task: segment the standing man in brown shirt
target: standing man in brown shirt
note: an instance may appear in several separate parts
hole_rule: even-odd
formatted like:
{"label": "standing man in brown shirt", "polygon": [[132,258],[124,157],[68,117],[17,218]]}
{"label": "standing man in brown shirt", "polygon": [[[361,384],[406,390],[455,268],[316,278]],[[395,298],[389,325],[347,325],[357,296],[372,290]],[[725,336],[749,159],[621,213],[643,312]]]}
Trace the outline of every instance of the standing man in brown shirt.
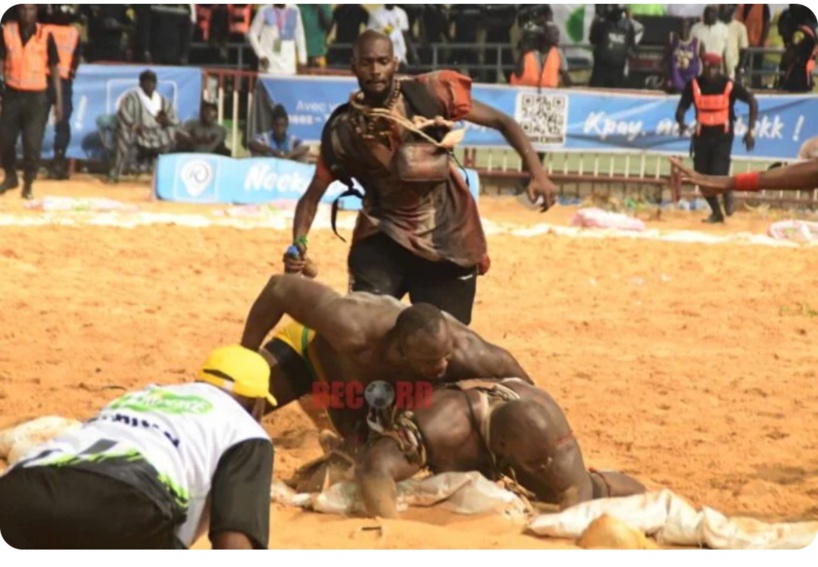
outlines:
{"label": "standing man in brown shirt", "polygon": [[398,81],[395,76],[398,65],[389,36],[370,30],[361,35],[354,46],[352,68],[361,89],[334,113],[323,130],[321,154],[314,177],[296,209],[293,230],[293,244],[301,253],[285,255],[285,268],[290,273],[302,270],[307,254],[307,236],[320,200],[333,180],[342,180],[350,186],[352,177],[366,190],[348,258],[350,289],[401,298],[408,293],[412,303],[427,302],[451,314],[465,325],[470,324],[477,278],[490,268],[486,242],[475,201],[453,164],[448,162],[448,153],[408,126],[405,120],[434,119],[434,128],[428,134],[439,143],[455,121],[464,120],[500,131],[519,154],[533,178],[527,189],[532,203],[542,196],[544,209],[550,206],[556,189],[545,173],[538,156],[518,124],[512,118],[471,98],[471,79],[451,71],[440,71]]}

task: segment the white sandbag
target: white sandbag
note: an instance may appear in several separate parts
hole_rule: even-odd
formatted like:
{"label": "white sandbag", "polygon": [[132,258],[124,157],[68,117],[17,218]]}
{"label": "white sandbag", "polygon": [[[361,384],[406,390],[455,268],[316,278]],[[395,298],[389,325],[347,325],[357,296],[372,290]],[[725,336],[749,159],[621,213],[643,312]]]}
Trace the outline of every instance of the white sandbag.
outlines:
{"label": "white sandbag", "polygon": [[768,234],[773,238],[777,240],[785,240],[804,243],[818,242],[818,222],[814,222],[798,220],[785,220],[772,223],[768,229]]}
{"label": "white sandbag", "polygon": [[623,230],[630,231],[645,231],[645,224],[642,220],[619,213],[610,212],[597,208],[585,208],[579,210],[572,219],[572,226],[579,226],[585,228],[602,228]]}
{"label": "white sandbag", "polygon": [[[526,517],[527,509],[526,504],[514,494],[502,488],[476,472],[467,473],[445,473],[421,479],[411,479],[398,483],[397,509],[400,513],[411,506],[420,507],[431,507],[436,506],[455,513],[467,515],[494,513],[500,514],[510,519],[521,521]],[[302,507],[322,513],[345,515],[359,514],[365,511],[364,505],[356,486],[353,482],[338,482],[319,494],[297,494],[282,483],[278,482],[273,485],[272,501]]]}
{"label": "white sandbag", "polygon": [[699,512],[669,489],[630,497],[601,499],[583,503],[559,513],[540,515],[529,523],[528,529],[538,535],[574,539],[579,538],[588,526],[597,518],[606,514],[623,521],[631,526],[656,539],[660,544],[687,546],[704,546],[714,549],[801,549],[810,543],[818,533],[818,522],[810,522],[787,524],[770,524],[745,518],[727,518],[713,509],[705,508]]}
{"label": "white sandbag", "polygon": [[39,445],[63,433],[77,429],[82,426],[81,422],[56,416],[46,416],[23,423],[0,432],[0,459],[6,460],[9,465],[14,464]]}

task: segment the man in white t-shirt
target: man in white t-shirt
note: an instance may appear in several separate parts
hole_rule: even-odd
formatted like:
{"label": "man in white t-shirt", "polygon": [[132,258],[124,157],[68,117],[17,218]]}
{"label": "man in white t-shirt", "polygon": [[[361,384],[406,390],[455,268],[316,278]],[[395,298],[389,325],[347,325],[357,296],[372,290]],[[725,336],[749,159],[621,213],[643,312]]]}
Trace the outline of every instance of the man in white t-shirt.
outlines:
{"label": "man in white t-shirt", "polygon": [[235,344],[214,350],[203,364],[195,383],[149,387],[123,395],[110,403],[79,430],[67,432],[31,449],[0,478],[0,531],[5,542],[18,549],[187,549],[206,532],[214,549],[267,549],[269,537],[269,507],[273,461],[273,443],[259,423],[267,405],[278,405],[270,393],[270,367],[260,354]]}
{"label": "man in white t-shirt", "polygon": [[293,76],[297,74],[299,64],[303,66],[307,65],[307,53],[306,38],[300,11],[296,4],[274,4],[265,6],[258,10],[247,34],[247,39],[259,60],[258,73],[285,76]]}
{"label": "man in white t-shirt", "polygon": [[728,29],[726,25],[718,19],[718,7],[715,5],[708,5],[704,10],[702,22],[698,22],[691,28],[691,36],[698,39],[700,44],[700,57],[706,53],[717,54],[724,60],[728,42]]}
{"label": "man in white t-shirt", "polygon": [[725,54],[725,68],[727,76],[735,81],[737,70],[743,71],[746,66],[747,54],[746,50],[749,46],[749,41],[747,29],[744,23],[735,18],[737,5],[721,5],[721,19],[728,28],[728,41]]}
{"label": "man in white t-shirt", "polygon": [[393,4],[384,4],[382,8],[377,8],[370,13],[370,18],[367,27],[381,32],[389,36],[392,41],[395,55],[401,64],[406,66],[409,62],[408,56],[411,52],[413,62],[417,60],[413,43],[411,38],[408,17],[405,11]]}

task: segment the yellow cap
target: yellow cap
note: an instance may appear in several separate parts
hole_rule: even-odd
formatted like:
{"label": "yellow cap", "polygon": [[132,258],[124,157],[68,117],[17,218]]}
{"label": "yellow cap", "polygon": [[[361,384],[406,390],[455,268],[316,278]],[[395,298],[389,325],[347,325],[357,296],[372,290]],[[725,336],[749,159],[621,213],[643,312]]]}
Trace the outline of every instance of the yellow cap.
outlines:
{"label": "yellow cap", "polygon": [[215,349],[210,354],[200,370],[198,379],[218,387],[226,391],[252,399],[259,398],[264,398],[273,406],[277,406],[277,400],[270,393],[270,367],[265,359],[258,353],[238,345],[230,345]]}

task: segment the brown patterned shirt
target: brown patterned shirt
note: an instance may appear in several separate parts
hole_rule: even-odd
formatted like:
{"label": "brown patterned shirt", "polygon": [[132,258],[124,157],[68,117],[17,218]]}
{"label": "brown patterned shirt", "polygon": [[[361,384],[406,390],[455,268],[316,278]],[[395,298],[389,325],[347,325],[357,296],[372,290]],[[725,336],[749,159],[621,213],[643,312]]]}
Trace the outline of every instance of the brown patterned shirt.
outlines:
{"label": "brown patterned shirt", "polygon": [[[433,261],[448,260],[464,267],[481,266],[481,273],[486,269],[488,262],[486,242],[475,201],[462,177],[452,164],[448,179],[443,183],[407,184],[399,179],[393,160],[400,143],[418,140],[417,135],[392,122],[383,119],[375,124],[374,131],[385,134],[369,139],[360,133],[361,115],[358,111],[351,109],[335,121],[331,136],[333,152],[346,171],[365,188],[365,196],[353,235],[353,243],[381,231],[417,256]],[[445,120],[461,121],[471,110],[471,78],[446,70],[422,75],[409,79],[424,85],[437,101]],[[335,180],[323,161],[319,159],[316,176],[328,183]],[[407,105],[401,92],[394,107],[402,115],[407,116]]]}

